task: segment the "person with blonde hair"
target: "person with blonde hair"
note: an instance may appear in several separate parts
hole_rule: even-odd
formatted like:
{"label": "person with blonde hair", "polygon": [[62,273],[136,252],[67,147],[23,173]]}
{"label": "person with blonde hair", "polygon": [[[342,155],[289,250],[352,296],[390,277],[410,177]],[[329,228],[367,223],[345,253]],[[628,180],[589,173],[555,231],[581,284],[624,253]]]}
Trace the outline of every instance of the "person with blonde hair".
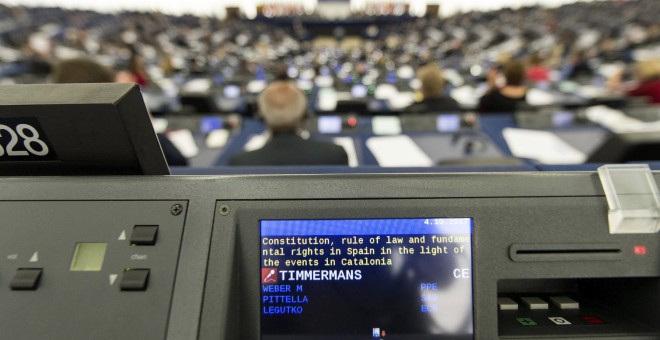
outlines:
{"label": "person with blonde hair", "polygon": [[624,73],[624,68],[622,68],[608,79],[608,87],[610,91],[617,92],[622,92],[631,97],[643,97],[647,98],[649,104],[660,104],[660,60],[654,59],[649,59],[636,62],[633,69],[634,73],[635,81],[628,84],[622,84],[622,80]]}
{"label": "person with blonde hair", "polygon": [[259,112],[270,132],[270,139],[262,148],[252,151],[242,152],[232,156],[229,161],[229,165],[255,166],[260,165],[348,165],[348,156],[343,148],[332,143],[305,139],[300,136],[306,118],[307,100],[303,92],[298,89],[292,82],[284,81],[276,81],[267,87],[258,97]]}
{"label": "person with blonde hair", "polygon": [[420,91],[423,97],[421,101],[412,104],[403,111],[406,113],[441,112],[456,112],[461,111],[459,104],[452,98],[444,95],[445,80],[441,69],[436,64],[428,64],[420,68],[417,72],[417,77],[420,82]]}
{"label": "person with blonde hair", "polygon": [[656,104],[660,104],[660,60],[653,60],[646,60],[637,62],[634,68],[637,85],[627,91],[628,96],[641,97],[648,97],[649,103]]}

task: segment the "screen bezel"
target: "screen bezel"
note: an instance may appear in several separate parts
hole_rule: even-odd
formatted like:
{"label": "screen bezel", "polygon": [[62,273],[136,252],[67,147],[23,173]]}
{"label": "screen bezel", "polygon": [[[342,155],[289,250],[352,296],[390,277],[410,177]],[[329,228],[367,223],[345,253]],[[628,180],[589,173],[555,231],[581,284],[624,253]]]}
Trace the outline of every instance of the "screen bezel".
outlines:
{"label": "screen bezel", "polygon": [[[478,227],[478,221],[471,210],[458,207],[442,207],[441,199],[371,199],[349,200],[292,200],[232,202],[231,225],[218,225],[216,220],[214,230],[224,229],[221,236],[215,233],[213,243],[224,249],[213,249],[209,263],[209,269],[221,265],[223,256],[234,255],[231,267],[231,273],[239,273],[221,280],[230,283],[231,289],[223,292],[217,285],[207,287],[204,298],[239,305],[239,312],[226,316],[226,332],[241,334],[242,338],[261,339],[260,288],[260,230],[260,220],[275,219],[283,220],[304,219],[357,219],[398,218],[459,218],[463,217],[472,218],[472,293],[473,333],[477,334],[477,324],[478,316],[474,306],[479,294],[475,288],[477,274],[475,264],[478,252],[475,246]],[[217,323],[222,310],[216,303],[205,309],[202,323]],[[222,276],[208,277],[209,282],[217,280]],[[216,270],[213,274],[221,275]]]}

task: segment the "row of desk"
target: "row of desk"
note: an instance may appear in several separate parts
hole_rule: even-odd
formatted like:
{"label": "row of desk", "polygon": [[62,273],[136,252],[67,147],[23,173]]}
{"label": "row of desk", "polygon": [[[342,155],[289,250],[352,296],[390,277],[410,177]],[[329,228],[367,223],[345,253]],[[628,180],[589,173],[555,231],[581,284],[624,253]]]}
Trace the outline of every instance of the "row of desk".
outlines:
{"label": "row of desk", "polygon": [[[519,127],[521,119],[512,114],[482,115],[468,127],[463,125],[455,132],[439,132],[433,124],[439,115],[426,115],[403,117],[335,116],[342,121],[341,131],[336,130],[331,133],[318,133],[320,117],[312,118],[309,123],[311,138],[332,141],[343,146],[349,156],[351,167],[420,168],[434,168],[438,166],[468,168],[476,171],[517,168],[531,170],[546,166],[562,166],[561,160],[548,163],[532,159],[519,159],[514,156],[517,150],[512,150],[511,137],[507,142],[507,133],[525,131],[541,131],[550,132],[576,151],[588,156],[601,145],[609,135],[608,130],[596,124],[576,121],[561,127],[547,127],[543,129],[510,130]],[[256,119],[234,116],[207,115],[203,116],[174,116],[166,118],[168,123],[159,122],[156,128],[176,134],[183,130],[191,131],[186,143],[195,145],[189,159],[191,168],[214,168],[226,165],[231,156],[246,149],[257,148],[266,141],[265,125]],[[387,125],[401,123],[398,131],[383,131],[383,119]],[[219,144],[216,130],[209,128],[209,120],[214,121],[211,125],[222,130]],[[571,166],[579,168],[580,162],[571,161]]]}

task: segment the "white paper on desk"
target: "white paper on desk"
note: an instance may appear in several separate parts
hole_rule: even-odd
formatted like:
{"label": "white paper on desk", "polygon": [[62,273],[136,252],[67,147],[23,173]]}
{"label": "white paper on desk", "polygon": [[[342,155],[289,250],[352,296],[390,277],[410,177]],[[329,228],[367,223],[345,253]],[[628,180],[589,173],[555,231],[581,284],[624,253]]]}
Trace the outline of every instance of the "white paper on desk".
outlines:
{"label": "white paper on desk", "polygon": [[206,138],[205,143],[208,148],[220,148],[225,146],[228,140],[229,136],[229,131],[226,129],[219,129],[209,132]]}
{"label": "white paper on desk", "polygon": [[529,89],[527,93],[526,100],[527,103],[533,106],[542,106],[555,104],[557,101],[557,97],[549,92],[538,89]]}
{"label": "white paper on desk", "polygon": [[393,116],[376,116],[372,118],[372,132],[377,135],[397,135],[402,133],[401,121],[400,121],[399,117]]}
{"label": "white paper on desk", "polygon": [[578,89],[577,94],[579,96],[583,98],[590,99],[596,98],[603,97],[607,96],[608,94],[607,90],[605,88],[599,87],[592,85],[583,85]]}
{"label": "white paper on desk", "polygon": [[357,155],[354,143],[353,138],[349,137],[333,137],[333,143],[339,145],[344,149],[347,154],[348,158],[348,165],[351,167],[357,167],[358,165]]}
{"label": "white paper on desk", "polygon": [[414,92],[406,91],[408,92],[399,92],[394,96],[391,97],[387,100],[391,109],[394,110],[401,110],[409,106],[414,103],[415,99]]}
{"label": "white paper on desk", "polygon": [[644,122],[629,116],[618,110],[615,110],[605,106],[601,105],[587,108],[585,112],[589,120],[602,126],[615,133],[640,132],[645,132],[660,131],[660,121],[652,122]]}
{"label": "white paper on desk", "polygon": [[336,100],[339,101],[347,101],[353,99],[351,92],[345,91],[337,91],[336,94]]}
{"label": "white paper on desk", "polygon": [[408,135],[400,135],[395,136],[371,137],[365,142],[368,148],[374,156],[381,167],[429,167],[435,164],[433,162]]}
{"label": "white paper on desk", "polygon": [[534,130],[511,128],[505,128],[502,132],[509,148],[514,156],[521,158],[527,158],[536,160],[544,164],[580,164],[586,161],[586,155],[564,141],[552,132]]}
{"label": "white paper on desk", "polygon": [[455,88],[450,92],[450,96],[455,100],[461,105],[466,106],[477,106],[479,101],[480,97],[477,92],[474,88],[468,85],[465,85],[460,87]]}
{"label": "white paper on desk", "polygon": [[320,111],[332,111],[336,110],[338,98],[335,90],[330,88],[322,88],[319,90],[318,101],[317,105]]}
{"label": "white paper on desk", "polygon": [[252,136],[245,145],[244,148],[245,151],[253,151],[261,148],[267,143],[269,138],[270,138],[270,134],[267,132],[261,134]]}
{"label": "white paper on desk", "polygon": [[166,130],[168,126],[169,122],[166,118],[155,118],[153,119],[152,120],[152,124],[156,133],[164,133]]}
{"label": "white paper on desk", "polygon": [[187,158],[191,158],[195,156],[199,153],[199,149],[196,144],[192,132],[188,129],[181,129],[177,130],[173,130],[166,133],[167,138],[173,143],[183,156]]}
{"label": "white paper on desk", "polygon": [[194,79],[189,81],[182,86],[182,90],[185,92],[198,93],[206,93],[211,88],[212,84],[211,80],[209,79],[197,78],[199,79]]}

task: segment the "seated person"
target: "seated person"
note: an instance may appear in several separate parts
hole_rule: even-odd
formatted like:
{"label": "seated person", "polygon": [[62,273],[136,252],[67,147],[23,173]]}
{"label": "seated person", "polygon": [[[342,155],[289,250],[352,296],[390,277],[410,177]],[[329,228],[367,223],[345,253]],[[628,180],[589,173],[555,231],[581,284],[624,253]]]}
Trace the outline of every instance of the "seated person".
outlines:
{"label": "seated person", "polygon": [[420,68],[416,74],[421,83],[421,93],[423,97],[422,101],[414,103],[408,107],[404,109],[405,113],[443,112],[458,112],[462,110],[459,105],[455,100],[450,97],[443,95],[445,81],[441,69],[434,64],[429,64]]}
{"label": "seated person", "polygon": [[572,53],[563,71],[563,79],[570,80],[586,84],[590,83],[595,73],[595,72],[590,65],[588,60],[587,55],[584,51],[577,51]]}
{"label": "seated person", "polygon": [[307,140],[298,135],[304,124],[307,101],[305,96],[293,83],[285,81],[277,81],[268,86],[259,96],[258,101],[260,113],[266,124],[271,135],[269,141],[260,149],[236,154],[230,158],[229,165],[347,165],[349,160],[343,148],[331,143]]}
{"label": "seated person", "polygon": [[52,80],[55,83],[110,83],[114,82],[114,74],[112,70],[90,59],[84,58],[75,58],[73,59],[61,60],[56,63],[53,69]]}
{"label": "seated person", "polygon": [[512,113],[516,111],[519,105],[526,103],[527,88],[524,84],[526,73],[524,64],[520,61],[513,60],[507,63],[504,67],[503,73],[505,80],[505,85],[501,88],[496,85],[496,79],[499,75],[499,71],[495,70],[491,70],[488,76],[491,87],[485,95],[480,98],[477,110],[482,113]]}
{"label": "seated person", "polygon": [[546,83],[550,82],[550,71],[548,67],[544,65],[544,61],[539,52],[535,52],[530,56],[529,60],[530,66],[527,70],[526,74],[526,78],[530,81],[536,84],[541,83]]}
{"label": "seated person", "polygon": [[[660,104],[660,61],[656,60],[644,60],[636,63],[634,69],[636,83],[622,88],[627,95],[633,97],[643,97],[647,99],[649,104]],[[621,81],[622,73],[617,73],[610,81],[610,86],[615,87],[621,87]]]}

